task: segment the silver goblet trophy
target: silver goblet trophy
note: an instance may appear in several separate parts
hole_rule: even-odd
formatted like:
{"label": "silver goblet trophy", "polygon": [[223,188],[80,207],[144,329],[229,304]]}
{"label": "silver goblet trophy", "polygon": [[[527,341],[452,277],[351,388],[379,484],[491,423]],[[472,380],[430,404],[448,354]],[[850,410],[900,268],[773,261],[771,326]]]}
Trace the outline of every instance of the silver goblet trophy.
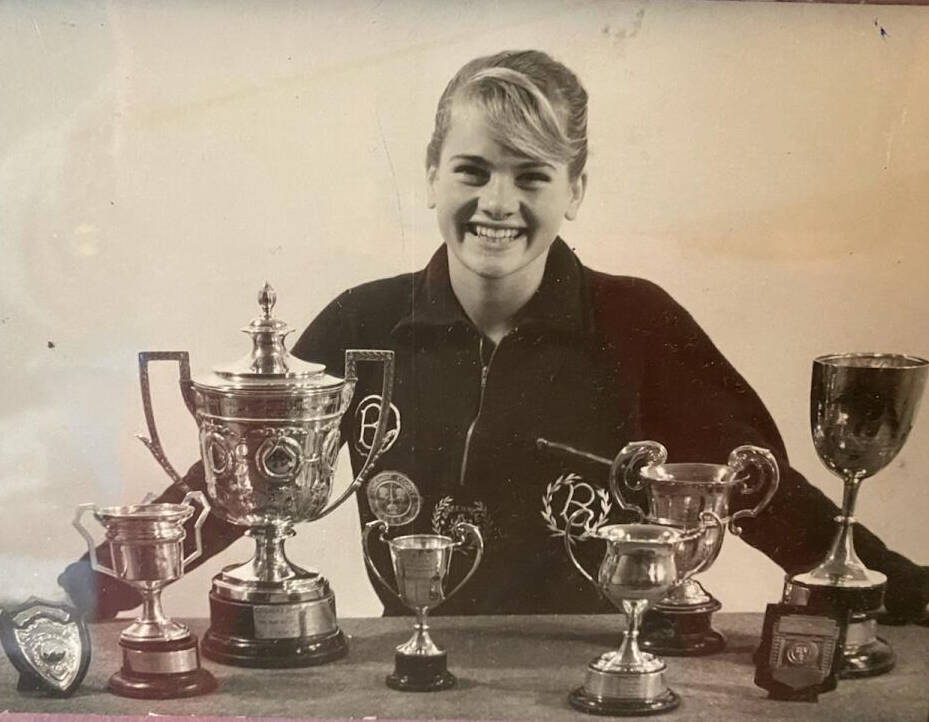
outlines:
{"label": "silver goblet trophy", "polygon": [[[96,571],[113,577],[134,587],[143,597],[141,616],[121,633],[119,642],[123,655],[123,667],[109,679],[109,691],[122,696],[141,698],[166,698],[185,697],[208,693],[217,687],[215,677],[200,667],[197,639],[186,626],[165,616],[160,598],[163,588],[181,577],[186,566],[202,554],[201,527],[211,509],[202,491],[188,492],[181,504],[149,503],[126,506],[99,507],[94,504],[81,504],[72,523],[87,543],[91,567]],[[112,567],[98,561],[93,538],[80,521],[88,510],[105,527]],[[183,552],[184,522],[195,513],[190,501],[195,499],[202,509],[195,522],[195,549],[185,557]]]}
{"label": "silver goblet trophy", "polygon": [[[761,447],[745,444],[732,450],[726,464],[702,463],[667,463],[667,450],[654,440],[627,444],[612,462],[610,476],[611,490],[620,507],[637,515],[638,520],[688,530],[699,525],[702,512],[713,511],[726,524],[702,537],[708,553],[700,571],[708,570],[721,550],[726,527],[737,537],[743,529],[736,523],[739,519],[756,517],[771,501],[779,485],[779,469],[772,452]],[[643,623],[642,647],[661,654],[690,656],[710,654],[720,651],[725,647],[725,637],[711,626],[711,615],[722,606],[696,579],[688,577],[655,604]],[[729,512],[735,494],[761,496],[753,508]],[[625,499],[622,486],[634,491],[645,489],[648,501],[648,512]]]}
{"label": "silver goblet trophy", "polygon": [[[447,653],[432,641],[426,620],[428,612],[455,594],[471,577],[480,563],[483,551],[483,539],[477,526],[460,521],[451,528],[451,536],[436,534],[414,534],[388,539],[385,535],[389,528],[388,521],[377,519],[366,524],[363,531],[363,545],[365,561],[376,578],[406,606],[415,612],[416,618],[413,636],[395,649],[395,670],[386,679],[387,686],[404,691],[436,691],[453,687],[457,679],[447,668]],[[446,592],[444,587],[454,551],[462,549],[469,536],[474,541],[475,557],[468,572],[450,592]],[[380,540],[388,545],[396,582],[396,590],[386,581],[374,563],[370,551],[370,534],[379,530]]]}
{"label": "silver goblet trophy", "polygon": [[[255,555],[245,563],[226,566],[213,580],[210,594],[211,624],[203,640],[203,655],[218,662],[251,667],[300,667],[328,662],[344,655],[348,647],[337,621],[335,599],[327,580],[319,572],[294,565],[284,553],[284,541],[294,534],[294,524],[322,518],[348,499],[367,477],[380,454],[388,419],[393,373],[393,351],[346,350],[344,379],[326,373],[324,366],[292,357],[283,342],[290,331],[284,322],[271,316],[277,295],[267,283],[257,295],[262,314],[242,330],[252,338],[252,350],[238,362],[191,379],[188,352],[141,352],[139,356],[143,402],[150,438],[142,440],[176,484],[184,483],[162,451],[153,417],[147,365],[152,360],[178,361],[181,393],[197,423],[207,491],[216,514],[231,523],[247,527],[246,535],[255,539]],[[353,482],[330,504],[334,472],[340,444],[340,422],[351,401],[357,379],[357,363],[371,360],[384,365],[378,423],[369,454]]]}
{"label": "silver goblet trophy", "polygon": [[[662,444],[654,441],[635,441],[624,446],[613,460],[539,438],[536,443],[541,448],[576,456],[610,467],[609,481],[613,495],[621,508],[636,515],[637,521],[689,530],[701,526],[701,513],[711,510],[726,525],[709,531],[700,541],[706,548],[706,558],[701,568],[703,572],[712,565],[721,550],[726,526],[736,537],[742,533],[738,520],[757,516],[771,501],[779,485],[779,469],[773,454],[762,447],[743,445],[732,450],[726,464],[704,463],[667,463],[668,452]],[[711,616],[722,606],[698,581],[688,577],[672,588],[667,596],[654,604],[643,622],[641,644],[645,648],[663,655],[690,656],[711,654],[723,650],[725,637],[712,627]],[[627,500],[623,487],[631,491],[645,491],[648,511]],[[760,497],[754,507],[731,511],[737,496]]]}
{"label": "silver goblet trophy", "polygon": [[890,670],[896,661],[893,651],[887,642],[876,636],[876,615],[882,605],[886,579],[884,574],[866,568],[855,552],[853,539],[854,510],[861,482],[881,470],[893,460],[906,442],[925,387],[929,362],[915,356],[875,353],[848,353],[822,356],[813,360],[810,403],[810,422],[815,449],[823,464],[844,481],[842,512],[837,518],[838,530],[825,560],[811,571],[790,577],[785,584],[784,601],[793,604],[817,606],[836,606],[850,610],[849,624],[843,649],[844,666],[840,672],[841,677],[860,677],[876,675]]}
{"label": "silver goblet trophy", "polygon": [[603,653],[588,664],[584,684],[570,693],[569,700],[571,706],[586,713],[617,716],[651,714],[672,710],[680,704],[680,698],[667,684],[664,678],[666,665],[660,657],[639,648],[638,638],[641,621],[648,606],[664,597],[675,586],[705,566],[709,550],[704,540],[709,535],[722,533],[722,522],[712,511],[700,514],[701,524],[698,528],[686,531],[667,526],[648,524],[617,524],[600,527],[593,536],[606,542],[606,550],[595,580],[577,560],[572,547],[574,540],[565,534],[565,547],[574,564],[612,603],[625,612],[627,621],[620,649]]}

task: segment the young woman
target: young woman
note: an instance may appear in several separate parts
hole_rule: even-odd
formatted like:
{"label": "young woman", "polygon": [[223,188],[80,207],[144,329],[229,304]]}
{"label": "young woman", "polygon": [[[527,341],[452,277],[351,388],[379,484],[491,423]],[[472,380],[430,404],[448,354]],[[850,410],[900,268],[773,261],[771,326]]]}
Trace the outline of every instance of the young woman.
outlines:
{"label": "young woman", "polygon": [[[443,243],[424,270],[355,287],[335,299],[306,329],[292,353],[339,373],[346,348],[393,348],[397,363],[390,437],[377,468],[409,475],[424,497],[420,515],[398,532],[445,531],[460,518],[478,524],[487,545],[482,566],[462,591],[439,609],[440,613],[542,613],[614,611],[572,567],[563,548],[563,534],[579,537],[615,512],[604,489],[605,470],[538,449],[539,436],[611,458],[629,440],[654,439],[666,445],[674,458],[721,462],[735,446],[749,442],[772,449],[782,469],[780,491],[759,518],[746,521],[744,538],[791,573],[810,568],[822,559],[833,537],[836,507],[789,465],[781,438],[764,405],[685,310],[654,284],[640,279],[607,275],[586,268],[559,235],[562,223],[579,213],[585,189],[587,95],[574,73],[542,52],[503,52],[467,63],[453,78],[440,99],[426,161],[429,204],[435,208]],[[864,528],[856,530],[857,551],[866,565],[888,575],[886,607],[908,619],[921,615],[929,599],[929,571],[892,552]],[[92,576],[80,562],[62,575],[62,583],[82,605],[105,617],[136,602],[131,592],[105,578]],[[341,432],[357,469],[367,450],[371,431],[367,408],[377,394],[379,378],[361,379]],[[211,518],[206,529],[209,556],[237,537],[241,530]],[[375,584],[389,614],[407,611]],[[364,491],[358,497],[362,523],[372,518]],[[185,479],[189,487],[203,485],[199,464]],[[170,489],[163,498],[181,497],[182,489]],[[569,528],[570,513],[587,508]]]}

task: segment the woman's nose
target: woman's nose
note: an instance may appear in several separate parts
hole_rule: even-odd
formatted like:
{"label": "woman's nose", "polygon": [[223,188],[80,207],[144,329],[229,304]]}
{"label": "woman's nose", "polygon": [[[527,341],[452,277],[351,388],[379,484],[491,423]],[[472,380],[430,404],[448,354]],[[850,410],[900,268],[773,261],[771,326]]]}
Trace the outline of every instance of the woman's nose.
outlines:
{"label": "woman's nose", "polygon": [[500,219],[507,217],[517,212],[519,208],[518,192],[513,183],[502,177],[494,176],[482,187],[479,202],[479,210],[491,218]]}

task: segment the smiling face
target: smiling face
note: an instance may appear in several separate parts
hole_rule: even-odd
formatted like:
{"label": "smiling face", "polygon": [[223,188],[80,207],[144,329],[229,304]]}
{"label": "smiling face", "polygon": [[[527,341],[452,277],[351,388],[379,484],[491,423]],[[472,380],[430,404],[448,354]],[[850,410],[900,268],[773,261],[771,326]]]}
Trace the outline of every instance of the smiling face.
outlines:
{"label": "smiling face", "polygon": [[528,275],[537,283],[541,281],[548,250],[557,235],[562,219],[574,219],[583,197],[586,180],[584,174],[572,180],[566,163],[527,157],[505,147],[493,137],[482,110],[469,101],[456,101],[452,109],[451,120],[437,164],[427,169],[429,206],[436,208],[440,231],[449,250],[449,265],[451,274],[472,274],[485,280],[518,278],[525,283]]}

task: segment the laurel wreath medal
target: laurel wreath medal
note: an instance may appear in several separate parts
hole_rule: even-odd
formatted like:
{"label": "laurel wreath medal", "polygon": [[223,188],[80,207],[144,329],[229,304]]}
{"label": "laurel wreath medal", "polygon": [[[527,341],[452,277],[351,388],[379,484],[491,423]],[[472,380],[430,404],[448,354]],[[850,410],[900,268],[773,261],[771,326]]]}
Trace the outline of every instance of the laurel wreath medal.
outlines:
{"label": "laurel wreath medal", "polygon": [[583,525],[583,531],[577,536],[570,534],[567,523],[569,519],[562,513],[566,523],[564,530],[559,527],[552,509],[552,502],[557,492],[563,488],[573,488],[576,482],[582,481],[582,476],[572,473],[560,476],[546,487],[546,491],[543,497],[543,510],[540,512],[546,523],[546,527],[551,531],[551,536],[568,536],[572,543],[592,537],[606,520],[611,509],[612,503],[608,492],[602,488],[595,488],[594,492],[600,503],[600,514],[594,522],[594,511],[588,507],[589,512]]}

